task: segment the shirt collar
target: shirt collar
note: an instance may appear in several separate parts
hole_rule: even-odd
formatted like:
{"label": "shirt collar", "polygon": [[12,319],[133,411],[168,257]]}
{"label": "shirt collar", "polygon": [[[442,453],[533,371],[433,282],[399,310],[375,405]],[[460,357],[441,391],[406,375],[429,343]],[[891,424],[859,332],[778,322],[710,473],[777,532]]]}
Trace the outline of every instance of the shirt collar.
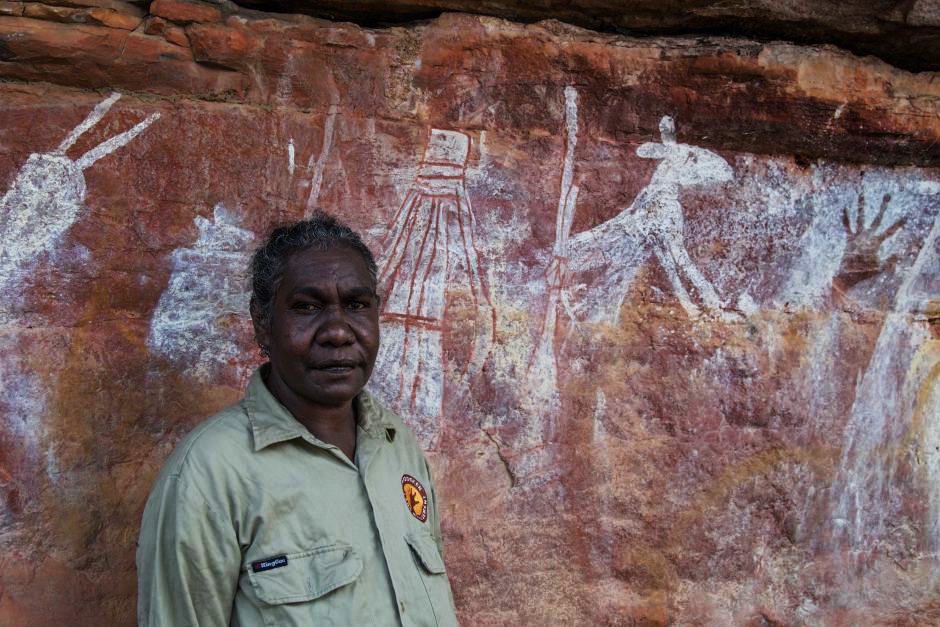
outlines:
{"label": "shirt collar", "polygon": [[[264,364],[252,374],[246,389],[244,400],[252,432],[255,452],[276,443],[300,437],[322,447],[326,445],[308,431],[271,393],[264,382],[264,377],[270,369],[270,364]],[[389,418],[387,412],[370,393],[364,390],[354,399],[360,428],[369,436],[386,438],[391,442],[395,436],[395,425]]]}

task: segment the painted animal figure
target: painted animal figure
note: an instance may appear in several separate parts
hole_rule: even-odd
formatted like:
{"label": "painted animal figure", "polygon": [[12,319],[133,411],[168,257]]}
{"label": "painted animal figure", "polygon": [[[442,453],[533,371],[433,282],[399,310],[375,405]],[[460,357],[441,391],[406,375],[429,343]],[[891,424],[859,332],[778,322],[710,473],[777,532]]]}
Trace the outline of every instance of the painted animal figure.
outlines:
{"label": "painted animal figure", "polygon": [[636,150],[639,157],[660,160],[650,182],[638,195],[630,206],[612,219],[587,231],[573,235],[568,242],[567,271],[573,273],[601,271],[590,287],[574,286],[566,293],[569,311],[580,312],[590,321],[608,320],[616,322],[624,298],[639,266],[652,253],[664,269],[680,303],[690,316],[697,316],[701,312],[683,283],[683,276],[692,285],[701,303],[709,310],[721,310],[725,305],[713,286],[692,261],[683,243],[684,217],[679,198],[679,189],[731,181],[733,174],[730,165],[720,156],[708,150],[676,142],[674,121],[666,115],[660,122],[661,143],[651,142],[642,145]]}
{"label": "painted animal figure", "polygon": [[54,151],[42,154],[32,153],[0,202],[0,233],[3,244],[0,250],[0,270],[8,274],[50,249],[75,221],[85,198],[86,190],[83,171],[100,159],[128,143],[159,117],[159,113],[152,114],[129,130],[108,139],[73,161],[65,153],[83,133],[99,122],[121,95],[114,93],[98,105],[62,142]]}

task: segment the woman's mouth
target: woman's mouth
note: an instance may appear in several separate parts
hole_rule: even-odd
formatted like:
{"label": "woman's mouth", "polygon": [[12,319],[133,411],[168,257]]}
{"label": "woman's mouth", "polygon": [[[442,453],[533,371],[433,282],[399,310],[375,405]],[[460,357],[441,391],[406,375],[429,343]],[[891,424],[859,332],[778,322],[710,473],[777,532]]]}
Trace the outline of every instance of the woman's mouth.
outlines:
{"label": "woman's mouth", "polygon": [[348,372],[357,367],[358,363],[350,360],[338,360],[334,361],[330,361],[322,362],[314,366],[314,369],[317,370],[333,374],[343,374]]}

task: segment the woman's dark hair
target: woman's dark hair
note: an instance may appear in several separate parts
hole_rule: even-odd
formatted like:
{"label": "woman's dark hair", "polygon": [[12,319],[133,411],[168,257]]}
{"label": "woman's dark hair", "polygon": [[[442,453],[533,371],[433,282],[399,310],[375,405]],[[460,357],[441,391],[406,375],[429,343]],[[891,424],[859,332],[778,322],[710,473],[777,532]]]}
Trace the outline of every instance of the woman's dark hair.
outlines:
{"label": "woman's dark hair", "polygon": [[295,254],[311,248],[322,250],[338,247],[347,247],[359,253],[365,261],[374,287],[377,283],[377,266],[372,253],[355,231],[326,212],[317,210],[311,217],[292,224],[275,228],[264,242],[253,254],[250,263],[252,290],[250,305],[252,314],[261,322],[269,321],[276,291],[288,261]]}

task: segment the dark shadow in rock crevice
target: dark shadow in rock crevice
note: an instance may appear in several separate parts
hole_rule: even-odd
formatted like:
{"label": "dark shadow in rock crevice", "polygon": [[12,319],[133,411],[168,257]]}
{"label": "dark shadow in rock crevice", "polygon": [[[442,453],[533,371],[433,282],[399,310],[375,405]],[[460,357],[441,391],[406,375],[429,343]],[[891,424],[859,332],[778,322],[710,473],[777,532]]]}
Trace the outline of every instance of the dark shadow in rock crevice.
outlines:
{"label": "dark shadow in rock crevice", "polygon": [[748,6],[729,8],[714,0],[680,3],[674,1],[621,3],[587,0],[571,2],[480,2],[470,3],[460,0],[419,0],[411,2],[383,2],[367,0],[312,2],[308,0],[235,0],[240,7],[268,12],[302,14],[334,21],[346,21],[370,28],[397,26],[438,17],[445,12],[459,12],[496,17],[523,23],[552,19],[600,32],[634,36],[709,36],[740,37],[764,41],[784,40],[803,45],[834,45],[860,56],[873,55],[899,68],[915,72],[940,70],[940,15],[936,26],[906,23],[910,1],[885,0],[872,6],[843,3],[821,2],[818,10],[796,16]]}

